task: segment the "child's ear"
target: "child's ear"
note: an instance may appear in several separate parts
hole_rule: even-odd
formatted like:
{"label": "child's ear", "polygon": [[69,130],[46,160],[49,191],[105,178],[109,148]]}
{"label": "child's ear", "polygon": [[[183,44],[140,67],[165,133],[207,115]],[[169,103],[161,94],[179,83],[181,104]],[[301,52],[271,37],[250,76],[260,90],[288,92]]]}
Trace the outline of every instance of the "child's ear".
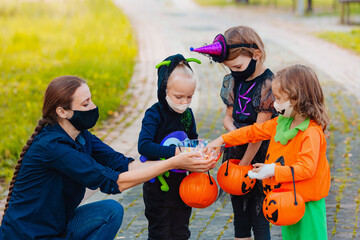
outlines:
{"label": "child's ear", "polygon": [[253,57],[255,60],[260,60],[261,56],[261,51],[259,49],[255,49]]}

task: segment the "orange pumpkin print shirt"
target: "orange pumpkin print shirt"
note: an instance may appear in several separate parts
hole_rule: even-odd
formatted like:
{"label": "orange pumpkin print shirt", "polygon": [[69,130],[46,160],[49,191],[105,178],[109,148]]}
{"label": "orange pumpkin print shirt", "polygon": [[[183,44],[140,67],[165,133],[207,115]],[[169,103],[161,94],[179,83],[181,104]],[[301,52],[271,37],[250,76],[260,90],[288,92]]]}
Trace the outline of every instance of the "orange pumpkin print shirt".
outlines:
{"label": "orange pumpkin print shirt", "polygon": [[283,145],[279,142],[275,142],[274,138],[276,133],[277,121],[278,117],[260,124],[258,123],[235,130],[226,134],[222,135],[227,147],[245,144],[250,142],[253,143],[264,140],[270,140],[265,163],[267,164],[276,163],[275,172],[275,176],[267,179],[263,179],[263,185],[264,193],[266,194],[275,188],[289,189],[293,190],[292,177],[291,171],[289,166],[293,166],[295,174],[295,178],[296,192],[302,196],[305,202],[319,200],[327,196],[329,192],[331,179],[330,170],[326,155],[326,148],[327,144],[325,138],[322,128],[311,119],[308,127],[303,131],[299,130],[296,136]]}

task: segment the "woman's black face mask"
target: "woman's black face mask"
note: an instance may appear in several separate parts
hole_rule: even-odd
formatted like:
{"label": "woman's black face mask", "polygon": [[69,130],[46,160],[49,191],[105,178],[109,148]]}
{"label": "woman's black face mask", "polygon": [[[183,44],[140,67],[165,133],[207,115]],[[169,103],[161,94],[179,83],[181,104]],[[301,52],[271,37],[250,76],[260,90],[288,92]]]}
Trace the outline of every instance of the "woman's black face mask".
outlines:
{"label": "woman's black face mask", "polygon": [[73,110],[73,115],[69,120],[68,118],[69,121],[77,130],[81,131],[92,128],[96,123],[99,117],[99,114],[98,107],[95,108],[91,110],[85,111],[84,111]]}
{"label": "woman's black face mask", "polygon": [[256,67],[256,64],[257,60],[253,59],[251,59],[247,68],[243,71],[232,71],[231,69],[231,73],[234,78],[234,79],[243,81],[250,77],[255,71]]}

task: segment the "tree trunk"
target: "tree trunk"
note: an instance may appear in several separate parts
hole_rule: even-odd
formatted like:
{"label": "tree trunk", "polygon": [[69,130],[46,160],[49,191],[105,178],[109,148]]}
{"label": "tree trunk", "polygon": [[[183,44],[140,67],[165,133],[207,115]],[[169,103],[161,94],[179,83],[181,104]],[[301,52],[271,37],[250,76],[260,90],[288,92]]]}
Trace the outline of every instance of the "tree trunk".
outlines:
{"label": "tree trunk", "polygon": [[308,0],[307,3],[308,3],[307,6],[306,12],[309,13],[311,13],[313,9],[312,8],[312,0]]}

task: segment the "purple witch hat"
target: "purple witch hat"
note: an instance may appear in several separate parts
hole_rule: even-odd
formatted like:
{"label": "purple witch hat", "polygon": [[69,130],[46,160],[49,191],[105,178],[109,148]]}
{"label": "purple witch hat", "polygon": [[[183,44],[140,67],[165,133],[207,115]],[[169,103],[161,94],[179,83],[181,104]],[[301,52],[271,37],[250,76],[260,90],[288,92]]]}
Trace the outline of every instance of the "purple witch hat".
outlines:
{"label": "purple witch hat", "polygon": [[197,48],[190,48],[190,51],[192,51],[200,53],[211,56],[213,60],[220,63],[226,60],[228,53],[227,46],[225,38],[222,34],[218,34],[215,38],[212,44]]}
{"label": "purple witch hat", "polygon": [[258,46],[254,43],[243,43],[227,45],[226,42],[224,35],[220,34],[218,34],[215,38],[212,44],[197,48],[190,48],[190,51],[198,52],[209,56],[215,61],[220,63],[224,61],[228,58],[229,50],[231,48],[238,48],[242,47],[249,48],[253,48],[258,49]]}

